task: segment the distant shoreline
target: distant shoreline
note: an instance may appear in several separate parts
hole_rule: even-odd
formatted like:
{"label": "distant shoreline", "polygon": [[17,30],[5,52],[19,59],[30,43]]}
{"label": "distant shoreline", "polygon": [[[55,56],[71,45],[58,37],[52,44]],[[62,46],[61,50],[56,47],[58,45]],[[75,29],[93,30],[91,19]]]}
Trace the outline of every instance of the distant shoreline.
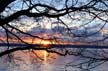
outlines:
{"label": "distant shoreline", "polygon": [[[46,47],[51,48],[85,48],[98,49],[108,49],[108,46],[104,46],[92,45],[77,45],[65,44],[61,45],[63,44],[48,44],[48,46]],[[0,47],[4,46],[4,47],[8,46],[13,47],[24,47],[28,46],[39,47],[45,47],[44,44],[27,44],[13,43],[8,43],[10,44],[4,43],[0,43]]]}

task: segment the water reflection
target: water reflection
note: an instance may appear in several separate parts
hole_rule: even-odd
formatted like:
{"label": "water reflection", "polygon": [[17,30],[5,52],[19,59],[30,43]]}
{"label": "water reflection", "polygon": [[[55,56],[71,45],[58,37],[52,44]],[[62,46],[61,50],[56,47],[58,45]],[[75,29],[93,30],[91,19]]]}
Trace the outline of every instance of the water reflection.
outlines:
{"label": "water reflection", "polygon": [[[11,62],[7,61],[7,59],[5,59],[6,62],[2,64],[5,65],[3,67],[5,68],[2,68],[2,66],[0,66],[0,71],[54,71],[52,70],[53,66],[50,64],[53,64],[49,62],[53,60],[50,59],[54,59],[50,56],[50,58],[48,54],[46,51],[39,51],[35,52],[38,54],[38,57],[34,56],[34,54],[33,54],[29,51],[23,51],[25,52],[19,51],[15,52],[13,55],[12,53],[13,56]],[[2,61],[0,61],[1,63],[4,59],[5,57],[2,59]],[[38,58],[39,57],[43,58],[42,59],[42,60]]]}
{"label": "water reflection", "polygon": [[[65,57],[54,54],[47,53],[46,51],[36,51],[34,52],[38,55],[33,54],[31,51],[22,51],[24,52],[20,51],[18,51],[12,54],[11,55],[11,62],[9,62],[9,58],[8,60],[7,56],[5,56],[1,58],[0,59],[0,71],[66,71],[64,70],[71,71],[81,71],[80,69],[71,67],[72,66],[66,67],[65,66],[65,65],[70,63],[70,65],[73,61],[73,63],[77,62],[81,62],[81,61],[81,57],[79,61],[79,57],[71,56],[65,56]],[[108,71],[107,66],[108,66],[108,62],[106,62],[106,63],[100,66],[95,69],[91,70],[92,71]],[[82,58],[82,59],[84,62],[85,60]]]}

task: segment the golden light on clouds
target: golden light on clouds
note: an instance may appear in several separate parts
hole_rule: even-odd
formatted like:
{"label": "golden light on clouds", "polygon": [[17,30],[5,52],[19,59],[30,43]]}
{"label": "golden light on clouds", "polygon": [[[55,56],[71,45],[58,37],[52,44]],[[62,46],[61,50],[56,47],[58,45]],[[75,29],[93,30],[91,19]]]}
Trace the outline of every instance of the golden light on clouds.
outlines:
{"label": "golden light on clouds", "polygon": [[[31,44],[40,44],[45,47],[48,47],[48,45],[53,44],[63,44],[61,45],[69,44],[73,44],[71,45],[76,44],[78,45],[79,43],[79,45],[84,43],[79,42],[75,43],[70,41],[69,43],[69,41],[61,40],[46,40],[34,38],[30,38],[26,37],[24,38],[20,38],[25,42]],[[8,40],[10,43],[24,43],[20,41],[20,40],[12,38],[9,38]],[[1,40],[2,40],[2,41],[1,41],[0,42],[2,43],[3,40],[4,42],[8,41],[7,40],[8,39],[5,37],[0,37],[0,39]]]}

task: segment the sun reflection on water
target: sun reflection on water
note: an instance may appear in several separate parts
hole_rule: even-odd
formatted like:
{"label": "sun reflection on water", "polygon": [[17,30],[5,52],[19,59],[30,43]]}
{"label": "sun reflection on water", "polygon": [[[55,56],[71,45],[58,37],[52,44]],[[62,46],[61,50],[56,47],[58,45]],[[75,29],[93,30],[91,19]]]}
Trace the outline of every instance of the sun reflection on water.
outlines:
{"label": "sun reflection on water", "polygon": [[[47,63],[47,59],[48,53],[47,51],[43,51],[44,55],[44,63]],[[43,41],[45,42],[41,42],[43,43],[43,47],[46,48],[48,48],[49,44],[52,44],[48,41]]]}
{"label": "sun reflection on water", "polygon": [[47,60],[47,53],[48,52],[44,51],[44,61],[46,64]]}

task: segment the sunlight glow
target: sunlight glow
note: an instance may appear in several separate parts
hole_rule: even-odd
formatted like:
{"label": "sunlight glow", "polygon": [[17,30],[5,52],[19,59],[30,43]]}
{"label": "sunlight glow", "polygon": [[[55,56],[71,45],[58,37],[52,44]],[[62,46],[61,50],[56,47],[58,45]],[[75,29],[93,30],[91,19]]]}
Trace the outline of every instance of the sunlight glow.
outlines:
{"label": "sunlight glow", "polygon": [[48,47],[49,43],[50,44],[52,43],[49,41],[42,41],[41,43],[44,47]]}
{"label": "sunlight glow", "polygon": [[45,50],[44,53],[44,61],[46,64],[47,60],[47,56],[48,54]]}
{"label": "sunlight glow", "polygon": [[[41,43],[46,49],[49,45],[50,44],[52,43],[49,41],[44,41]],[[44,53],[44,61],[45,65],[47,61],[47,56],[48,54],[45,50]]]}

